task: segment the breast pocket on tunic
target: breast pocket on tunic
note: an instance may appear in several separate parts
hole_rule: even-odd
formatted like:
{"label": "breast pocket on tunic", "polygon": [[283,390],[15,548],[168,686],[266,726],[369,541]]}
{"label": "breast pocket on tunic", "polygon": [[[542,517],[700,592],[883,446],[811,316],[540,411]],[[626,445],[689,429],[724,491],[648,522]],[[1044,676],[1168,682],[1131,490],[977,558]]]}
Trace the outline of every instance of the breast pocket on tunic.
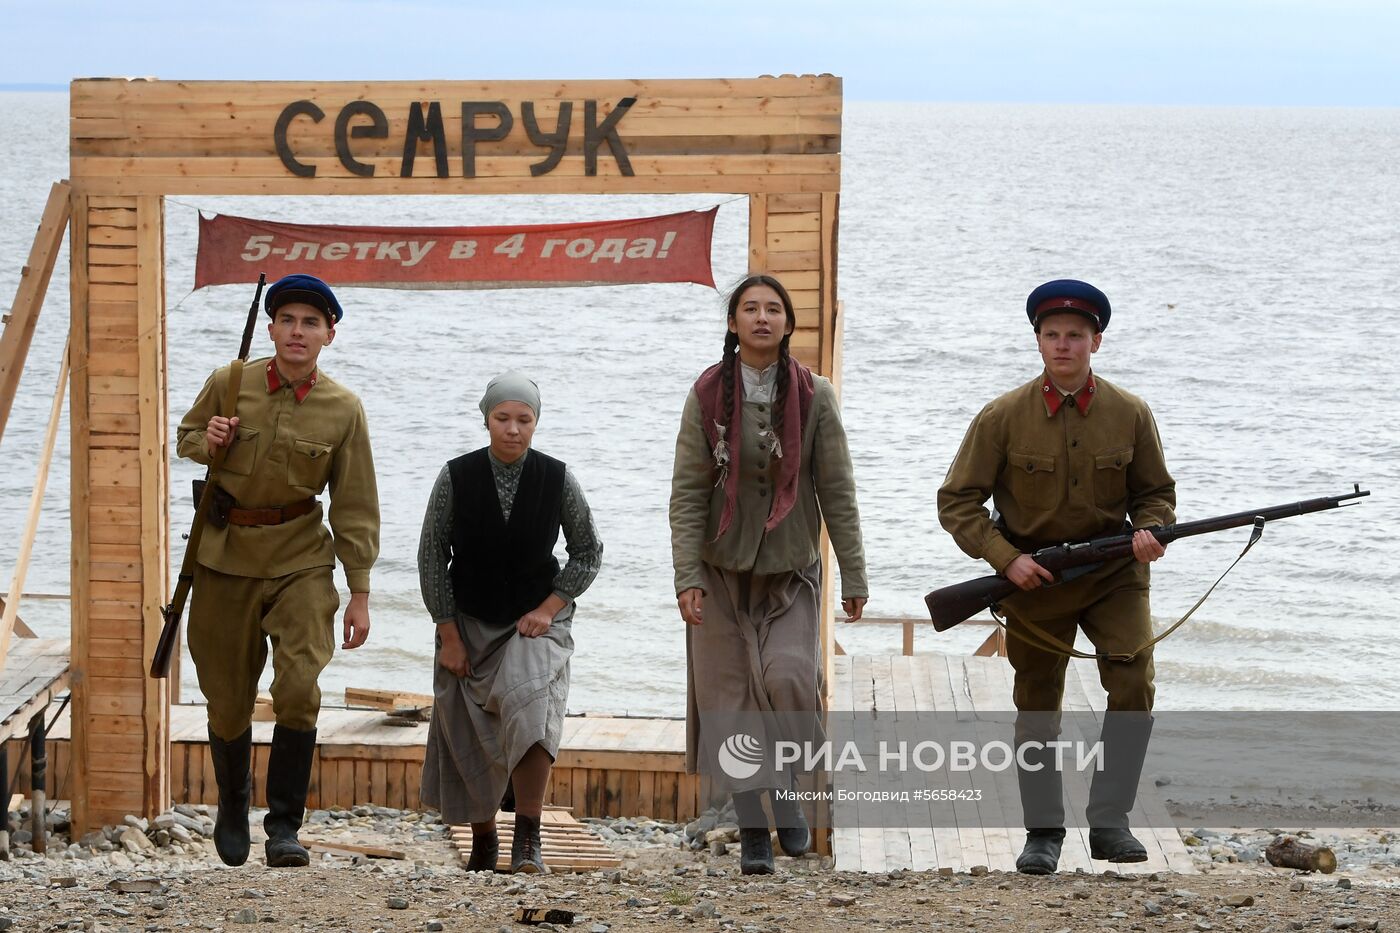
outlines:
{"label": "breast pocket on tunic", "polygon": [[1004,475],[1004,481],[1016,502],[1025,508],[1035,510],[1052,510],[1060,505],[1063,492],[1062,484],[1056,474],[1056,458],[1052,455],[1023,451],[1012,451],[1007,453],[1007,465]]}
{"label": "breast pocket on tunic", "polygon": [[230,447],[223,463],[222,470],[232,474],[245,475],[251,474],[257,460],[259,429],[240,425],[237,429],[234,443]]}
{"label": "breast pocket on tunic", "polygon": [[1134,448],[1130,446],[1120,446],[1095,452],[1094,491],[1096,504],[1102,507],[1118,505],[1127,499],[1127,467],[1133,461]]}
{"label": "breast pocket on tunic", "polygon": [[299,438],[293,440],[293,446],[288,465],[288,485],[303,487],[318,492],[323,488],[328,480],[334,448],[331,444],[312,439]]}

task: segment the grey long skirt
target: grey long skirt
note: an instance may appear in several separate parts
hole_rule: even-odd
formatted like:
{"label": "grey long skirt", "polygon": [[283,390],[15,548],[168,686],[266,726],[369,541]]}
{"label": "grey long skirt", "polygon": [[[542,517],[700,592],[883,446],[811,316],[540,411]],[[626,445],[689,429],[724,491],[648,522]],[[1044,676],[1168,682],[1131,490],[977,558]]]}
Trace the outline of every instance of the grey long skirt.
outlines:
{"label": "grey long skirt", "polygon": [[729,736],[729,716],[740,714],[732,721],[751,723],[763,712],[770,740],[777,737],[798,741],[822,741],[821,716],[824,688],[819,649],[820,562],[799,570],[765,575],[726,570],[703,564],[704,624],[686,627],[688,681],[687,724],[687,771],[711,775],[716,790],[729,793],[768,786],[763,774],[749,780],[736,780],[715,766],[718,749]]}
{"label": "grey long skirt", "polygon": [[434,662],[434,707],[428,733],[421,792],[422,804],[438,808],[445,823],[456,824],[494,820],[512,771],[532,745],[541,744],[552,759],[557,758],[569,688],[569,663],[574,647],[571,634],[572,604],[562,609],[547,633],[535,638],[520,637],[513,624],[494,628],[470,617],[458,615],[458,627],[466,646],[472,670],[462,679]]}

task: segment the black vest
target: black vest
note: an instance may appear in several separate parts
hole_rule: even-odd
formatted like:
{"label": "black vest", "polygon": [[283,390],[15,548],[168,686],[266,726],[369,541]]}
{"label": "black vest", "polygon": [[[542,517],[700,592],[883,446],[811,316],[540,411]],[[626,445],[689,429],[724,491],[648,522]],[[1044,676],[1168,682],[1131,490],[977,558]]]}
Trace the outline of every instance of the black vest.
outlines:
{"label": "black vest", "polygon": [[454,514],[450,570],[456,604],[461,612],[493,625],[508,625],[535,608],[550,595],[560,565],[552,553],[559,536],[565,472],[565,463],[533,450],[527,452],[508,524],[503,517],[487,447],[448,461],[448,468],[453,490]]}

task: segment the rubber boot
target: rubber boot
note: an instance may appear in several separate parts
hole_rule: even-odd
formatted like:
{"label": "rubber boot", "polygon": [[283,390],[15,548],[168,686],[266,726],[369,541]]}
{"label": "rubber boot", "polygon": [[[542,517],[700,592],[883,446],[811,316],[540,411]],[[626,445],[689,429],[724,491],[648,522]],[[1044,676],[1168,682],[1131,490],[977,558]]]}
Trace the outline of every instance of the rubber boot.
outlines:
{"label": "rubber boot", "polygon": [[250,847],[249,811],[251,793],[251,727],[233,741],[222,741],[210,728],[208,736],[219,796],[214,838],[217,853],[224,863],[231,866],[243,865],[248,856]]}
{"label": "rubber boot", "polygon": [[489,830],[477,831],[476,824],[473,824],[471,853],[465,870],[469,872],[484,871],[494,872],[498,861],[499,853],[499,838],[497,830],[494,826]]}
{"label": "rubber boot", "polygon": [[1153,724],[1150,713],[1107,712],[1100,739],[1103,745],[1104,768],[1094,774],[1086,814],[1090,826],[1089,839],[1091,857],[1118,863],[1144,862],[1147,858],[1146,848],[1129,831],[1129,813],[1134,805]]}
{"label": "rubber boot", "polygon": [[780,790],[770,790],[770,801],[774,817],[779,845],[786,856],[797,858],[805,854],[811,847],[812,835],[800,802],[794,799],[783,799]]}
{"label": "rubber boot", "polygon": [[1018,767],[1017,773],[1024,823],[1027,829],[1026,842],[1016,864],[1018,872],[1035,875],[1051,874],[1057,870],[1064,837],[1063,776],[1056,766],[1054,751],[1042,746],[1026,746],[1018,756],[1029,767]]}
{"label": "rubber boot", "polygon": [[515,816],[515,822],[512,846],[511,871],[515,873],[538,874],[549,874],[550,870],[543,861],[541,852],[540,821],[539,817],[530,817],[517,812]]}
{"label": "rubber boot", "polygon": [[309,852],[298,843],[297,834],[303,820],[312,762],[316,747],[316,730],[303,731],[291,729],[278,724],[274,728],[266,782],[268,810],[264,825],[268,838],[265,844],[266,861],[269,867],[300,867],[309,864]]}

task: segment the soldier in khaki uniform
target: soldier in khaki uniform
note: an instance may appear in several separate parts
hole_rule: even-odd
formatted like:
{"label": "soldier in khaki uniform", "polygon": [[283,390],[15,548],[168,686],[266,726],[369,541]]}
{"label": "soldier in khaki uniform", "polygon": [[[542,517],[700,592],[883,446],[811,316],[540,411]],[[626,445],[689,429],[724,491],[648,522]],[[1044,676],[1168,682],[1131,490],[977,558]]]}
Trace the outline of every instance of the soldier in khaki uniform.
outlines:
{"label": "soldier in khaki uniform", "polygon": [[[340,602],[331,571],[339,558],[352,596],[344,614],[342,648],[359,648],[369,634],[369,577],[378,552],[379,508],[369,435],[360,399],[317,369],[319,352],[333,341],[343,311],[329,286],[312,276],[294,273],[270,286],[264,300],[275,356],[246,364],[234,418],[218,413],[230,379],[227,366],[213,373],[178,428],[178,454],[208,465],[217,446],[231,447],[218,477],[222,500],[202,537],[187,634],[201,689],[208,702],[209,736],[220,796],[215,842],[222,860],[241,865],[249,852],[251,717],[270,639],[275,673],[271,690],[276,718],[267,776],[266,858],[270,866],[306,866],[309,857],[296,838],[304,814],[320,701],[317,679],[334,652],[334,616]],[[330,488],[329,532],[318,495]]]}
{"label": "soldier in khaki uniform", "polygon": [[[1007,651],[1013,668],[1018,742],[1047,742],[1057,737],[1068,649],[1080,627],[1095,647],[1110,713],[1133,714],[1108,717],[1103,733],[1105,770],[1095,775],[1087,811],[1092,856],[1118,862],[1144,861],[1147,853],[1128,830],[1127,813],[1131,809],[1150,730],[1154,671],[1150,647],[1125,660],[1106,656],[1132,654],[1152,638],[1148,564],[1163,555],[1164,547],[1145,529],[1174,521],[1175,491],[1152,414],[1145,402],[1092,373],[1089,358],[1099,349],[1112,309],[1100,290],[1078,280],[1056,280],[1034,289],[1026,305],[1045,367],[1034,379],[992,401],[975,417],[938,493],[939,521],[965,553],[984,560],[1023,590],[1000,604],[1008,623]],[[1064,833],[1061,779],[1045,749],[1031,749],[1018,773],[1028,839],[1017,864],[1022,873],[1043,874],[1056,870]],[[1132,559],[1112,562],[1075,579],[1059,583],[1029,555],[1045,546],[1123,532],[1128,521],[1135,530]],[[990,497],[1000,517],[994,520],[983,505]]]}

